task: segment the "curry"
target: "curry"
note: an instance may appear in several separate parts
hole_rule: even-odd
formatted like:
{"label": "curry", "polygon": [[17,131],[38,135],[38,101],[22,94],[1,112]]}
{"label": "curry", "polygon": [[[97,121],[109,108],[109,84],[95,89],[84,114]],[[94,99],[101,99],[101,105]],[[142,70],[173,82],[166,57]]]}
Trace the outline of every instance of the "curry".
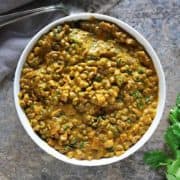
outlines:
{"label": "curry", "polygon": [[118,156],[122,154],[139,140],[147,130],[155,116],[156,112],[158,97],[158,78],[152,61],[142,46],[133,38],[116,25],[108,22],[93,19],[84,21],[70,22],[55,27],[49,32],[45,34],[40,38],[31,51],[28,56],[21,73],[19,98],[20,104],[24,111],[34,131],[45,141],[52,147],[61,153],[71,158],[91,160]]}

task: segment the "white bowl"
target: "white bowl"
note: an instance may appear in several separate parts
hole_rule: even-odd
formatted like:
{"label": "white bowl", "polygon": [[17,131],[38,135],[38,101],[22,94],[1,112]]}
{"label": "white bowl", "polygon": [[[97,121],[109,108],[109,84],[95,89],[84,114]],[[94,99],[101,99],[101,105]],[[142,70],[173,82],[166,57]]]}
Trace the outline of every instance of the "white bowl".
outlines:
{"label": "white bowl", "polygon": [[[134,29],[127,24],[115,18],[108,16],[99,14],[89,13],[78,13],[80,14],[71,15],[57,20],[51,23],[38,32],[30,41],[27,45],[22,54],[20,58],[16,69],[14,83],[14,97],[15,105],[20,121],[27,133],[38,146],[46,152],[56,158],[65,162],[76,165],[85,166],[96,166],[105,165],[119,161],[126,158],[142,147],[150,138],[159,124],[163,111],[165,105],[166,91],[165,77],[160,61],[155,52],[147,40],[139,33]],[[158,102],[157,111],[156,115],[149,128],[139,141],[131,147],[123,154],[119,156],[115,156],[110,158],[104,158],[97,160],[83,160],[71,159],[57,151],[51,147],[36,134],[33,130],[25,114],[19,104],[18,94],[20,89],[20,80],[21,72],[22,68],[27,56],[40,37],[54,27],[65,22],[71,21],[84,20],[91,18],[91,17],[95,17],[96,19],[108,21],[113,23],[117,25],[133,36],[146,50],[153,62],[159,79],[159,90],[158,95],[159,97]]]}

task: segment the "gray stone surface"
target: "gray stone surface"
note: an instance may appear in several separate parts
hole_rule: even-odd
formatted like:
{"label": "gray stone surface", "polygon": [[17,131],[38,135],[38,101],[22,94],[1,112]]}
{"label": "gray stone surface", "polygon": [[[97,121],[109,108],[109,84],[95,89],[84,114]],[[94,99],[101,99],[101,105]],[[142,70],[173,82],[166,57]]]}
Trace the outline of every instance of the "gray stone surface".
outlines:
{"label": "gray stone surface", "polygon": [[[170,108],[174,103],[177,93],[180,92],[180,0],[129,0],[109,1],[105,0],[101,4],[97,1],[93,1],[88,7],[86,3],[84,6],[86,10],[102,12],[109,15],[116,17],[126,22],[144,35],[144,36],[152,45],[156,51],[161,61],[166,76],[167,88],[167,95],[166,106],[160,125],[150,140],[138,152],[126,159],[117,163],[111,165],[99,167],[80,167],[67,164],[57,160],[43,152],[40,148],[36,146],[23,129],[17,117],[14,106],[12,92],[13,74],[9,75],[0,85],[1,86],[0,91],[0,180],[102,180],[163,180],[164,178],[163,173],[159,171],[153,171],[143,163],[142,159],[144,152],[151,149],[162,148],[164,147],[163,140],[163,134],[167,126],[167,116]],[[102,9],[102,4],[104,5]]]}

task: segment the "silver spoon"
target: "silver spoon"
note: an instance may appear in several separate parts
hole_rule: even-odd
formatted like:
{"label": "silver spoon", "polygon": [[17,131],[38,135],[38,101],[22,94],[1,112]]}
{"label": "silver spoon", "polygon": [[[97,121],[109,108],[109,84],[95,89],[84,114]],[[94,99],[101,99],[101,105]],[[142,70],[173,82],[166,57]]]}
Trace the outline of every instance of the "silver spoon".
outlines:
{"label": "silver spoon", "polygon": [[69,10],[62,4],[55,4],[57,5],[46,6],[38,8],[35,8],[30,10],[20,11],[18,12],[5,15],[0,15],[0,28],[4,27],[5,26],[16,22],[32,16],[45,13],[47,12],[56,11],[60,10],[61,11],[66,15],[70,14],[69,13]]}

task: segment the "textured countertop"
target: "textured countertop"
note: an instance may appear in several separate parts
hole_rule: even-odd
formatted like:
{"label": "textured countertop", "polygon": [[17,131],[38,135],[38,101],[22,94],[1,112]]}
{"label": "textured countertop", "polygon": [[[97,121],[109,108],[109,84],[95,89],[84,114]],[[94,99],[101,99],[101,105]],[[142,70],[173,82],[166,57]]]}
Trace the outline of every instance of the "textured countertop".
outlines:
{"label": "textured countertop", "polygon": [[158,128],[150,140],[137,152],[125,160],[110,165],[99,167],[80,167],[67,164],[55,159],[44,152],[30,139],[22,127],[17,117],[13,102],[12,88],[13,80],[13,74],[9,75],[0,86],[0,180],[162,180],[164,179],[162,171],[154,171],[144,164],[142,160],[144,152],[150,150],[150,149],[163,148],[163,135],[168,123],[167,121],[167,117],[170,107],[174,104],[177,93],[180,92],[180,0],[111,0],[91,1],[87,0],[77,5],[85,11],[99,12],[113,16],[124,21],[143,34],[145,38],[149,41],[157,53],[159,57],[165,73],[166,79],[167,92],[166,107],[162,118]]}

